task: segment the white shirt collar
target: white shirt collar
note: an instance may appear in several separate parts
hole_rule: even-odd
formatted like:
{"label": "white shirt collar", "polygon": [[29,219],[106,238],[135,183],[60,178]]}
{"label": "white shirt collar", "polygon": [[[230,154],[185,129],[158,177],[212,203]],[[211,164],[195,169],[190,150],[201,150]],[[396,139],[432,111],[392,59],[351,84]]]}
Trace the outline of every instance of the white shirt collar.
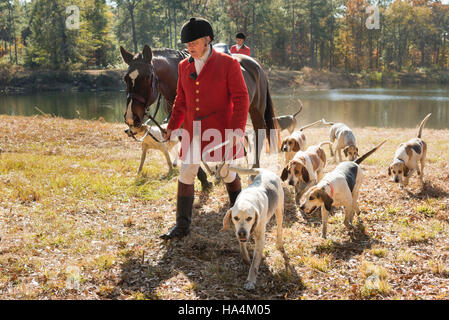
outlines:
{"label": "white shirt collar", "polygon": [[197,75],[199,75],[211,53],[211,45],[209,45],[205,53],[201,58],[195,59],[194,58],[195,67]]}

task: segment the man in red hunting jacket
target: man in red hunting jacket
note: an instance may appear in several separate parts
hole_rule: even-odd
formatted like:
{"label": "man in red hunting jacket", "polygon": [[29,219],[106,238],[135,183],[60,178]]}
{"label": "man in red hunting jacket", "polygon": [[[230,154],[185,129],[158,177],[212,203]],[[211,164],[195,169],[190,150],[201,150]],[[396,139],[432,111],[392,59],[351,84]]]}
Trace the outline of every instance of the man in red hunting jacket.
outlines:
{"label": "man in red hunting jacket", "polygon": [[232,46],[231,45],[230,52],[233,53],[244,54],[250,56],[250,48],[246,45],[244,43],[246,36],[242,33],[237,33],[236,38],[236,42],[238,43]]}
{"label": "man in red hunting jacket", "polygon": [[[178,66],[178,72],[177,95],[173,106],[173,110],[168,124],[165,139],[169,139],[172,133],[183,125],[181,156],[182,162],[178,181],[176,225],[160,237],[165,240],[184,237],[189,234],[194,194],[194,179],[197,174],[201,161],[221,162],[225,156],[228,161],[243,156],[243,149],[235,147],[240,144],[240,139],[235,137],[236,132],[241,139],[245,130],[249,106],[249,100],[247,88],[238,61],[226,54],[215,51],[210,43],[214,38],[212,27],[207,20],[199,18],[192,18],[183,25],[181,32],[181,42],[186,44],[191,57],[180,62]],[[230,173],[224,179],[232,207],[241,189],[240,178],[234,173]],[[231,140],[230,144],[209,153],[212,148],[226,141]]]}

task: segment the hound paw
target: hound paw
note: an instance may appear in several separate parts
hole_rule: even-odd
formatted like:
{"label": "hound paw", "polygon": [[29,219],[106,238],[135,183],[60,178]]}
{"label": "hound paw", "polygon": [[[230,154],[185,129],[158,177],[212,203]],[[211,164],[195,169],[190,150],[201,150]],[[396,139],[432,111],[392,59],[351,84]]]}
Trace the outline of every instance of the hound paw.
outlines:
{"label": "hound paw", "polygon": [[255,283],[253,282],[246,282],[244,285],[244,289],[250,291],[256,290],[255,289]]}

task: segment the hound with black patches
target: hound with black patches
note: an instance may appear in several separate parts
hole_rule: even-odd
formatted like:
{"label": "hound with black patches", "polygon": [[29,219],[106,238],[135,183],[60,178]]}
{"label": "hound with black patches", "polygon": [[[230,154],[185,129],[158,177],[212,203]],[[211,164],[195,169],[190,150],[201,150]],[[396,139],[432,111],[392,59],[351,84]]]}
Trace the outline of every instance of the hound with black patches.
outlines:
{"label": "hound with black patches", "polygon": [[303,132],[306,129],[316,125],[322,123],[323,119],[315,122],[308,125],[302,127],[283,140],[281,146],[281,152],[285,152],[285,164],[289,164],[288,163],[298,151],[305,149],[306,145],[306,137]]}
{"label": "hound with black patches", "polygon": [[247,281],[243,287],[248,290],[254,290],[255,286],[258,269],[261,261],[265,244],[265,239],[266,227],[272,216],[276,215],[277,232],[276,245],[279,250],[283,251],[282,229],[284,205],[284,194],[280,178],[274,173],[266,169],[247,169],[232,167],[226,164],[222,168],[220,174],[223,174],[227,169],[241,174],[257,175],[249,186],[241,191],[237,198],[233,207],[228,210],[223,220],[223,226],[222,231],[230,229],[231,220],[235,228],[235,234],[240,244],[240,250],[245,263],[250,264],[250,260],[247,249],[247,243],[253,233],[255,240],[255,247]]}
{"label": "hound with black patches", "polygon": [[295,113],[291,115],[287,115],[275,117],[278,123],[281,132],[284,130],[288,130],[290,134],[292,134],[296,128],[297,124],[296,116],[302,111],[303,107],[302,103],[298,100],[300,104],[300,109]]}
{"label": "hound with black patches", "polygon": [[327,125],[331,125],[329,133],[331,142],[334,143],[334,152],[331,148],[331,154],[334,158],[334,162],[337,162],[337,154],[338,152],[339,162],[343,161],[342,160],[341,149],[345,155],[348,160],[353,161],[358,157],[358,149],[356,145],[356,138],[353,132],[349,127],[342,123],[338,123],[326,122],[323,118],[323,124]]}
{"label": "hound with black patches", "polygon": [[[394,178],[393,179],[395,183],[400,183],[401,187],[405,187],[408,185],[410,176],[416,169],[422,183],[424,183],[423,177],[424,175],[424,168],[427,149],[427,144],[421,139],[422,131],[424,125],[432,114],[430,112],[422,121],[419,127],[417,137],[411,139],[405,143],[401,143],[396,151],[393,162],[388,169],[388,174],[390,177],[393,173]],[[420,170],[418,164],[420,162],[421,168]]]}
{"label": "hound with black patches", "polygon": [[[166,142],[161,142],[165,140],[164,139],[160,129],[156,126],[151,126],[143,125],[139,128],[133,127],[125,130],[125,133],[130,137],[142,134],[144,134],[148,131],[149,133],[145,135],[145,137],[142,142],[142,149],[141,160],[140,165],[138,170],[138,174],[142,171],[146,156],[148,149],[155,149],[161,151],[164,155],[166,159],[169,170],[173,170],[173,167],[177,165],[177,158],[178,156],[176,152],[178,152],[180,142],[176,137]],[[168,124],[164,124],[161,126],[165,129]],[[154,138],[158,139],[160,141],[156,141]],[[172,158],[174,159],[172,163]]]}
{"label": "hound with black patches", "polygon": [[300,207],[302,211],[308,214],[312,213],[316,208],[321,207],[322,223],[322,237],[326,239],[327,233],[327,224],[329,212],[333,206],[344,206],[345,210],[345,214],[344,225],[351,230],[354,228],[352,224],[354,212],[359,213],[358,199],[359,191],[363,178],[362,170],[359,164],[387,141],[385,139],[383,142],[353,162],[347,161],[342,162],[332,171],[326,174],[323,178],[317,185],[310,188],[304,195]]}
{"label": "hound with black patches", "polygon": [[317,145],[311,146],[305,151],[298,151],[293,158],[283,170],[281,176],[281,181],[287,181],[288,184],[295,187],[295,198],[297,205],[302,195],[306,191],[308,186],[315,185],[320,180],[321,180],[324,174],[324,168],[326,164],[326,155],[322,147],[323,145],[327,144],[331,145],[332,142],[326,141]]}

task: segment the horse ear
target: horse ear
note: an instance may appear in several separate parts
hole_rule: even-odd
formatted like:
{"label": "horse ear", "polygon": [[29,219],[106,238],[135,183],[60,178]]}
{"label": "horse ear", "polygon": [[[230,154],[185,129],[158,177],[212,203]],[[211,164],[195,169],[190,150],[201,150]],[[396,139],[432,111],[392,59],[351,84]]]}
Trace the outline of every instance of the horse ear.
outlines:
{"label": "horse ear", "polygon": [[133,54],[132,54],[125,49],[121,46],[120,45],[120,49],[121,55],[125,63],[129,65],[133,58]]}
{"label": "horse ear", "polygon": [[151,48],[147,45],[145,45],[142,54],[143,54],[143,58],[144,62],[149,63],[151,63],[152,57],[152,52]]}

